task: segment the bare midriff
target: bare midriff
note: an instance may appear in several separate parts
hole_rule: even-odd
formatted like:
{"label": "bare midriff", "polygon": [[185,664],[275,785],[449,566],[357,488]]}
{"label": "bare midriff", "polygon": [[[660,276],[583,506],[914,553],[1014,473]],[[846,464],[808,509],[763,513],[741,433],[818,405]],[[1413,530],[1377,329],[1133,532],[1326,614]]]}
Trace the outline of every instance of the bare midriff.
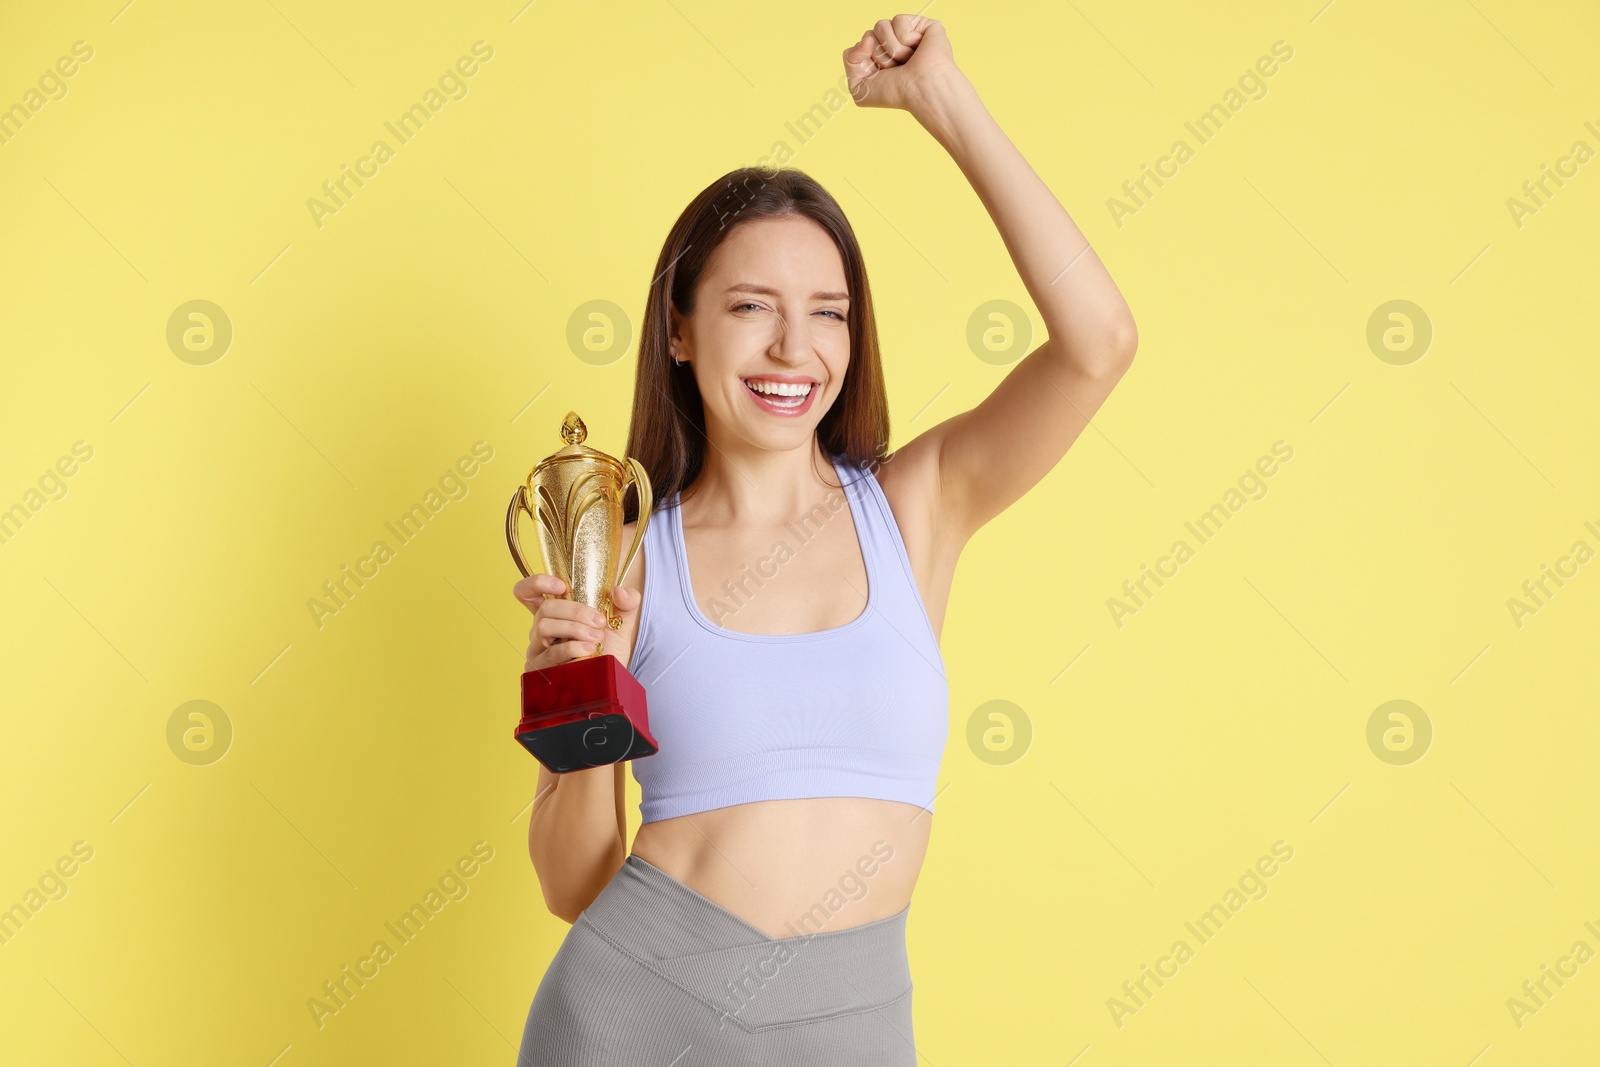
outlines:
{"label": "bare midriff", "polygon": [[908,906],[928,848],[933,813],[913,804],[854,796],[750,802],[644,824],[635,836],[632,852],[774,939],[854,927],[896,915]]}

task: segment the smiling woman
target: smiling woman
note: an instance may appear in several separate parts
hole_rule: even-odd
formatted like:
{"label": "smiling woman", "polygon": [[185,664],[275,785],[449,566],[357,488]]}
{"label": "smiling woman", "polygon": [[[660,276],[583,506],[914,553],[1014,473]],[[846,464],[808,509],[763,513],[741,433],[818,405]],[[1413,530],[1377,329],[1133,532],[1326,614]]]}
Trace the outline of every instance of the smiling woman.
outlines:
{"label": "smiling woman", "polygon": [[797,449],[814,434],[823,452],[860,463],[882,458],[887,445],[888,413],[866,266],[852,227],[835,201],[819,184],[799,170],[767,171],[747,168],[732,172],[702,191],[682,212],[661,248],[644,315],[628,452],[645,466],[658,501],[694,484],[705,462],[708,420],[733,419],[765,442],[761,451]]}
{"label": "smiling woman", "polygon": [[[1024,495],[1057,464],[1130,364],[1136,337],[1127,305],[1074,223],[984,110],[937,21],[905,14],[879,23],[843,54],[850,95],[861,106],[909,110],[950,153],[990,213],[1051,335],[974,408],[929,428],[893,452],[872,298],[859,242],[839,205],[818,182],[798,170],[737,169],[700,192],[675,221],[658,256],[640,333],[628,454],[645,468],[653,493],[651,516],[635,515],[623,541],[648,517],[635,567],[609,591],[622,625],[614,631],[550,574],[528,575],[514,590],[535,615],[526,662],[530,672],[601,652],[615,656],[647,689],[657,753],[631,762],[641,792],[641,826],[629,850],[622,763],[553,774],[541,767],[528,844],[547,908],[574,924],[540,983],[522,1035],[522,1067],[687,1062],[709,1065],[916,1065],[906,933],[911,897],[927,853],[949,720],[949,692],[939,638],[958,554],[973,532]],[[873,881],[856,896],[837,891],[838,871],[854,868]],[[701,611],[736,583],[747,595],[735,612]],[[783,552],[795,529],[806,529],[803,551]]]}

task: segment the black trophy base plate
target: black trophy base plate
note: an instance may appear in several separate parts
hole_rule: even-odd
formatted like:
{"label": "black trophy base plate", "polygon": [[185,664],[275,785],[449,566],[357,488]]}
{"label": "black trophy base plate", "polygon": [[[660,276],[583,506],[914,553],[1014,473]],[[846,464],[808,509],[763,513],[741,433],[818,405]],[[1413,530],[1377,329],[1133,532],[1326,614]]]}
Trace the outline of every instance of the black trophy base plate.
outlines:
{"label": "black trophy base plate", "polygon": [[553,773],[562,773],[621,762],[655,754],[658,749],[639,733],[624,714],[613,713],[542,728],[517,734],[516,739],[544,766]]}

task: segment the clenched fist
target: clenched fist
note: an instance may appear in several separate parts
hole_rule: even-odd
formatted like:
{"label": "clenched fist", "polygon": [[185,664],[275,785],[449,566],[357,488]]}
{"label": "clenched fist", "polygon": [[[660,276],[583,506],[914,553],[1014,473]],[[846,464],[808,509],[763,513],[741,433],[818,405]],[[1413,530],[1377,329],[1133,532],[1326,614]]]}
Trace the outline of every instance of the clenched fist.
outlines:
{"label": "clenched fist", "polygon": [[915,112],[942,84],[942,80],[958,72],[949,41],[941,24],[936,20],[920,15],[901,14],[892,19],[879,20],[873,29],[866,32],[858,43],[844,51],[843,59],[851,95],[859,106],[893,108]]}

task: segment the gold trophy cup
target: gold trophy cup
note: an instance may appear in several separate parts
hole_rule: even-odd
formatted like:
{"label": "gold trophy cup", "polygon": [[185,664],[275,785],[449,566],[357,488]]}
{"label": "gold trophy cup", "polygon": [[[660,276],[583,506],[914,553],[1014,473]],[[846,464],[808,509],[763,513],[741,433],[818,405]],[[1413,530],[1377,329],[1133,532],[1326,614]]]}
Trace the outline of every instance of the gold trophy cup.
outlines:
{"label": "gold trophy cup", "polygon": [[[524,578],[531,573],[519,540],[519,516],[526,513],[535,521],[546,571],[567,584],[566,597],[602,611],[613,630],[622,626],[610,600],[609,590],[623,579],[642,542],[651,515],[652,495],[648,476],[636,459],[622,461],[584,444],[587,429],[575,411],[568,413],[560,426],[564,447],[539,462],[511,497],[506,516],[506,540],[514,561]],[[655,754],[657,747],[649,733],[645,690],[619,660],[598,648],[582,658],[521,674],[522,716],[514,734],[517,740],[554,774]],[[639,506],[632,545],[622,554],[623,498],[629,484],[635,488]]]}

